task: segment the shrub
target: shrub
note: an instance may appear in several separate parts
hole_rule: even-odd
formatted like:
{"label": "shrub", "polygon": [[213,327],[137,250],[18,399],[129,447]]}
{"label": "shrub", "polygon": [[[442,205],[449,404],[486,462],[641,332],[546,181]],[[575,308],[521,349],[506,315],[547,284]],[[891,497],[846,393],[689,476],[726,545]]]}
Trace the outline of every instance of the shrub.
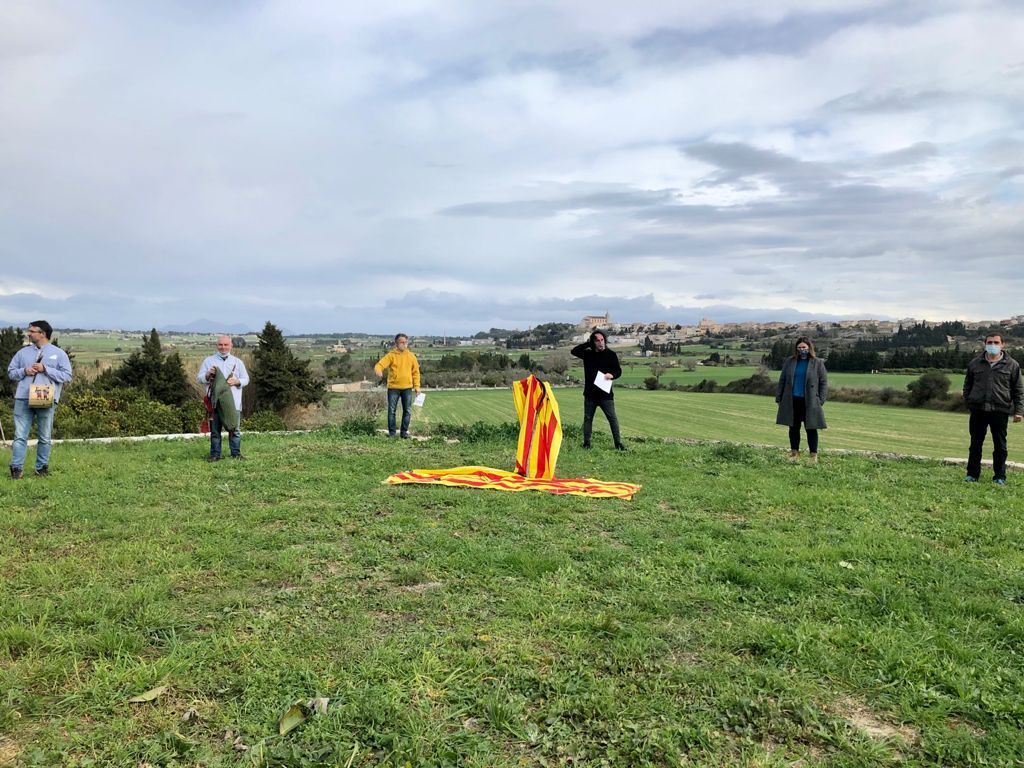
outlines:
{"label": "shrub", "polygon": [[373,435],[376,433],[377,425],[377,418],[369,416],[357,416],[348,417],[332,425],[331,429],[343,435],[350,436]]}
{"label": "shrub", "polygon": [[950,381],[945,374],[935,371],[931,371],[922,375],[915,381],[906,386],[910,393],[909,404],[913,407],[921,407],[932,401],[943,401],[947,399]]}
{"label": "shrub", "polygon": [[[64,393],[54,429],[61,438],[83,438],[117,436],[134,436],[152,434],[177,434],[182,430],[184,417],[181,408],[150,400],[142,391],[131,388],[123,388],[111,392],[97,393],[81,389],[69,389]],[[189,429],[194,432],[198,425],[197,420]]]}
{"label": "shrub", "polygon": [[9,399],[0,400],[0,425],[2,425],[3,431],[8,440],[12,440],[14,432],[13,421],[13,405]]}
{"label": "shrub", "polygon": [[198,431],[202,422],[207,419],[207,413],[204,403],[198,400],[190,400],[178,408],[181,415],[181,432],[186,433],[194,433]]}
{"label": "shrub", "polygon": [[468,425],[441,423],[432,426],[432,433],[439,436],[455,438],[465,442],[474,442],[496,440],[518,440],[519,426],[517,422],[506,422],[498,424],[491,424],[478,421]]}
{"label": "shrub", "polygon": [[764,452],[756,450],[748,446],[732,443],[720,443],[710,448],[709,452],[716,462],[739,463],[747,465],[759,465],[764,463]]}
{"label": "shrub", "polygon": [[661,388],[660,382],[658,378],[654,376],[648,376],[643,381],[644,387],[648,390],[657,390]]}
{"label": "shrub", "polygon": [[259,432],[282,431],[287,428],[284,420],[280,415],[273,411],[269,410],[262,410],[254,413],[250,416],[242,419],[242,430],[248,432]]}
{"label": "shrub", "polygon": [[770,396],[774,396],[777,390],[777,386],[765,372],[760,371],[749,377],[729,382],[724,388],[725,392],[733,393],[752,394]]}
{"label": "shrub", "polygon": [[480,382],[482,386],[496,387],[501,386],[504,382],[504,377],[500,371],[489,371],[481,376]]}
{"label": "shrub", "polygon": [[380,389],[370,391],[346,393],[329,401],[328,406],[332,413],[332,421],[337,423],[351,420],[366,419],[374,421],[385,411],[387,400],[385,391]]}
{"label": "shrub", "polygon": [[885,387],[878,392],[878,401],[883,404],[888,404],[897,400],[902,394],[895,389],[890,387]]}

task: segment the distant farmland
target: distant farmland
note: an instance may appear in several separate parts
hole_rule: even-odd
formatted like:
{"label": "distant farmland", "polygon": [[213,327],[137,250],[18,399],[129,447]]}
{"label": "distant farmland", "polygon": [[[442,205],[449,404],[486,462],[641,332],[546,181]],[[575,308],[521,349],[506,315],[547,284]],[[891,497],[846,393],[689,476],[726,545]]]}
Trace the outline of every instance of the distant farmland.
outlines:
{"label": "distant farmland", "polygon": [[[634,390],[622,389],[616,393],[616,404],[624,435],[628,437],[658,437],[718,439],[752,443],[786,445],[786,429],[774,424],[776,407],[772,398],[763,396]],[[830,428],[822,433],[822,449],[840,448],[941,457],[965,455],[967,446],[966,419],[964,415],[927,410],[842,403],[827,403],[825,409]],[[437,423],[469,424],[478,421],[497,423],[517,420],[508,389],[429,392],[424,409],[414,409],[413,431]],[[576,388],[559,388],[555,390],[564,423],[579,424],[582,419],[582,392]],[[607,436],[607,424],[600,412],[594,420],[597,436]]]}

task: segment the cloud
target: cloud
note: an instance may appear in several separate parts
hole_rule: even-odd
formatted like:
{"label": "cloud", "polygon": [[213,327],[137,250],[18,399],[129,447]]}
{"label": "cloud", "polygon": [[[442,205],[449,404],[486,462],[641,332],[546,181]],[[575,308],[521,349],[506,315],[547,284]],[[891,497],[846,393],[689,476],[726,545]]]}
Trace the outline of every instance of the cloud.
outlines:
{"label": "cloud", "polygon": [[[400,316],[428,331],[499,320],[527,324],[594,310],[587,297],[654,297],[655,304],[622,304],[630,312],[694,306],[725,296],[731,306],[830,314],[1005,316],[1019,311],[1022,201],[1020,120],[1024,112],[1024,12],[1018,4],[864,0],[629,4],[603,0],[482,4],[459,0],[409,0],[356,8],[330,2],[69,4],[44,1],[6,3],[0,15],[0,317],[50,313],[70,325],[165,326],[215,314],[259,328],[267,318],[293,329],[376,329]],[[1006,275],[983,293],[966,288],[979,273]]]}

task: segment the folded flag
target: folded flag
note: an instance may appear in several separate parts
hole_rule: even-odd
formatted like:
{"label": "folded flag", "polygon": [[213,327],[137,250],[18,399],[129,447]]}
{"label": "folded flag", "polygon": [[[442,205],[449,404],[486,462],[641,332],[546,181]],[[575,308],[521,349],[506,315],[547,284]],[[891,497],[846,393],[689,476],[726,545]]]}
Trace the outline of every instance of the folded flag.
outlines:
{"label": "folded flag", "polygon": [[562,433],[558,406],[549,383],[542,381],[531,375],[513,384],[513,397],[520,426],[515,467],[516,473],[525,477],[552,479],[562,440]]}
{"label": "folded flag", "polygon": [[209,395],[210,402],[220,418],[220,422],[223,428],[229,430],[239,429],[240,423],[240,414],[236,408],[231,387],[220,368],[216,368],[215,378],[209,388]]}

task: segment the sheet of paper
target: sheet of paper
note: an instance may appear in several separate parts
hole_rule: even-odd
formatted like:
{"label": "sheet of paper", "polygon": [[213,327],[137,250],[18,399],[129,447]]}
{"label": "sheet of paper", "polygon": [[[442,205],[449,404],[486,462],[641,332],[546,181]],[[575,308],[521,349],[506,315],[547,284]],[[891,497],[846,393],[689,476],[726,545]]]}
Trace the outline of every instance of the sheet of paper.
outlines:
{"label": "sheet of paper", "polygon": [[612,388],[612,379],[605,379],[605,373],[598,371],[597,375],[594,382],[595,386],[604,391],[610,393]]}
{"label": "sheet of paper", "polygon": [[413,402],[413,406],[421,407],[424,405],[426,393],[420,392],[416,397]]}

